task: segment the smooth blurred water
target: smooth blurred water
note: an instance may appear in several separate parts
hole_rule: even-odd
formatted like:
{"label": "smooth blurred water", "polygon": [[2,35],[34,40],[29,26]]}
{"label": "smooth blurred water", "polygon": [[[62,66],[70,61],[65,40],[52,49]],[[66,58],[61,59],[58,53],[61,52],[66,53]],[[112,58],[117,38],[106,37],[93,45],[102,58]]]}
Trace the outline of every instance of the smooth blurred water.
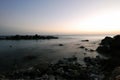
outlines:
{"label": "smooth blurred water", "polygon": [[[58,36],[59,38],[60,39],[43,40],[0,40],[0,71],[7,71],[13,69],[15,63],[16,64],[21,68],[21,67],[25,67],[32,66],[39,63],[51,63],[56,61],[60,59],[65,57],[69,57],[73,55],[75,55],[79,58],[79,62],[80,61],[82,65],[83,63],[83,58],[86,56],[94,57],[99,54],[96,52],[87,52],[83,49],[77,47],[84,46],[89,49],[96,49],[101,39],[102,39],[106,36]],[[28,55],[32,55],[37,56],[37,58],[29,61],[25,61],[24,58],[24,57]],[[86,39],[91,40],[88,42],[81,42],[81,40],[83,40]],[[65,46],[59,46],[59,44],[63,44]],[[84,53],[88,53],[86,55],[82,54]]]}

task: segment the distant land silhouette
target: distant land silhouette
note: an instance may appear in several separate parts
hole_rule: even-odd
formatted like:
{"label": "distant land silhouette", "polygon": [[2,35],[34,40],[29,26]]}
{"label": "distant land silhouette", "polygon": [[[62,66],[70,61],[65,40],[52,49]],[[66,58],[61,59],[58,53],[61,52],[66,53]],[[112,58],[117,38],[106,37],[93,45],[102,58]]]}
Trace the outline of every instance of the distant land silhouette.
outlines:
{"label": "distant land silhouette", "polygon": [[47,39],[58,39],[58,37],[52,36],[44,36],[36,34],[34,35],[20,35],[8,36],[4,36],[0,37],[0,40],[35,40],[44,39],[42,40]]}

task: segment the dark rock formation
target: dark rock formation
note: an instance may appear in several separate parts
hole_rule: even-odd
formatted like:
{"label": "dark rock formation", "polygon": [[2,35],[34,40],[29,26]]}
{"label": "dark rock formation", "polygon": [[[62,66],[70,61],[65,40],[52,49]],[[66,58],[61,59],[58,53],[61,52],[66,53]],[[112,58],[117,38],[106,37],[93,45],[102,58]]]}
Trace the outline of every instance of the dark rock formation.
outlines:
{"label": "dark rock formation", "polygon": [[120,67],[118,67],[114,69],[111,75],[110,80],[120,80]]}
{"label": "dark rock formation", "polygon": [[104,70],[104,73],[106,77],[105,76],[105,80],[119,80],[120,78],[120,69],[116,68],[120,66],[120,35],[117,35],[112,38],[110,37],[107,37],[101,41],[100,45],[97,49],[97,51],[101,54],[109,56],[108,57],[108,59],[104,61],[101,65],[102,65],[102,69]]}
{"label": "dark rock formation", "polygon": [[65,46],[63,44],[59,44],[59,46]]}
{"label": "dark rock formation", "polygon": [[105,54],[115,56],[120,56],[120,35],[117,35],[112,38],[110,37],[104,37],[106,38],[102,40],[99,47],[97,49],[98,52],[102,54]]}
{"label": "dark rock formation", "polygon": [[106,46],[111,44],[113,39],[113,38],[106,36],[108,37],[106,37],[101,41],[100,45],[106,45]]}
{"label": "dark rock formation", "polygon": [[58,39],[58,37],[52,36],[43,36],[35,34],[36,35],[21,35],[9,36],[5,36],[4,38],[0,38],[0,40],[32,40],[45,39]]}
{"label": "dark rock formation", "polygon": [[78,47],[84,49],[86,47],[83,46]]}
{"label": "dark rock formation", "polygon": [[89,42],[89,40],[80,40],[83,42]]}
{"label": "dark rock formation", "polygon": [[93,52],[96,50],[91,49],[88,51]]}

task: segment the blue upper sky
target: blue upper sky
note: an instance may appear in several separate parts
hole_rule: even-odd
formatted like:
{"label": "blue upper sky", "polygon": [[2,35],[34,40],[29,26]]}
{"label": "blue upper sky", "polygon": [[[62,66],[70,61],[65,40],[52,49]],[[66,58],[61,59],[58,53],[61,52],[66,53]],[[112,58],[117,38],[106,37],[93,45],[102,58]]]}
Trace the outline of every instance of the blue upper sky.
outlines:
{"label": "blue upper sky", "polygon": [[0,0],[0,34],[6,35],[9,34],[36,34],[34,33],[43,34],[104,34],[119,33],[120,31],[120,22],[119,24],[120,18],[120,1],[118,0]]}

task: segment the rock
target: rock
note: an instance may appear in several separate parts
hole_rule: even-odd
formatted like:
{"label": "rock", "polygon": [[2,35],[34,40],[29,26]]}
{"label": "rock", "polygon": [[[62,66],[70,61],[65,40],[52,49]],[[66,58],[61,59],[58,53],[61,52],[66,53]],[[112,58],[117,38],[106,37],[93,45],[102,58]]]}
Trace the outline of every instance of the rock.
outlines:
{"label": "rock", "polygon": [[21,35],[7,36],[3,36],[3,38],[0,38],[0,40],[34,40],[43,39],[41,40],[48,39],[58,39],[58,37],[52,36],[43,36],[36,34],[34,35]]}
{"label": "rock", "polygon": [[63,44],[59,44],[59,46],[65,46]]}
{"label": "rock", "polygon": [[102,54],[109,54],[110,50],[111,49],[107,46],[101,45],[95,50],[98,52]]}
{"label": "rock", "polygon": [[[120,59],[119,56],[120,58],[120,35],[117,35],[112,38],[110,37],[105,37],[101,42],[99,47],[96,49],[98,53],[99,51],[100,54],[107,55],[108,58],[109,56],[109,58],[101,63],[102,65],[103,70],[104,68],[104,73],[106,74],[106,78],[105,76],[106,80],[120,80],[120,68],[119,65],[120,67],[120,61],[119,63]],[[119,68],[117,68],[115,67],[119,67]],[[113,70],[115,68],[117,69]],[[112,75],[109,74],[112,73]]]}
{"label": "rock", "polygon": [[96,50],[91,49],[88,51],[93,52]]}
{"label": "rock", "polygon": [[86,62],[90,62],[91,60],[91,58],[89,57],[85,57],[84,60]]}
{"label": "rock", "polygon": [[83,53],[85,55],[88,53]]}
{"label": "rock", "polygon": [[89,40],[80,40],[83,42],[89,42]]}
{"label": "rock", "polygon": [[120,35],[117,35],[112,38],[110,37],[104,37],[106,38],[102,40],[99,47],[96,49],[99,53],[104,54],[115,56],[120,56]]}
{"label": "rock", "polygon": [[48,74],[44,74],[42,77],[43,80],[48,80],[49,79]]}
{"label": "rock", "polygon": [[120,67],[118,67],[114,69],[111,75],[110,80],[120,80]]}
{"label": "rock", "polygon": [[0,79],[2,80],[6,78],[5,77],[4,75],[0,75]]}
{"label": "rock", "polygon": [[101,41],[100,45],[106,45],[106,46],[111,44],[112,40],[113,40],[113,38],[106,36],[108,37],[106,37]]}
{"label": "rock", "polygon": [[86,47],[83,46],[78,47],[84,49]]}
{"label": "rock", "polygon": [[[77,57],[73,56],[69,58],[64,58],[64,59],[59,61],[55,64],[51,65],[53,66],[51,67],[54,75],[58,77],[56,78],[61,80],[65,79],[66,80],[77,80],[81,79],[86,80],[89,78],[88,73],[85,67],[84,70],[81,64],[80,64],[76,61],[77,59]],[[61,79],[59,78],[62,77],[63,79]]]}
{"label": "rock", "polygon": [[87,47],[86,49],[85,47],[85,51],[88,51]]}

